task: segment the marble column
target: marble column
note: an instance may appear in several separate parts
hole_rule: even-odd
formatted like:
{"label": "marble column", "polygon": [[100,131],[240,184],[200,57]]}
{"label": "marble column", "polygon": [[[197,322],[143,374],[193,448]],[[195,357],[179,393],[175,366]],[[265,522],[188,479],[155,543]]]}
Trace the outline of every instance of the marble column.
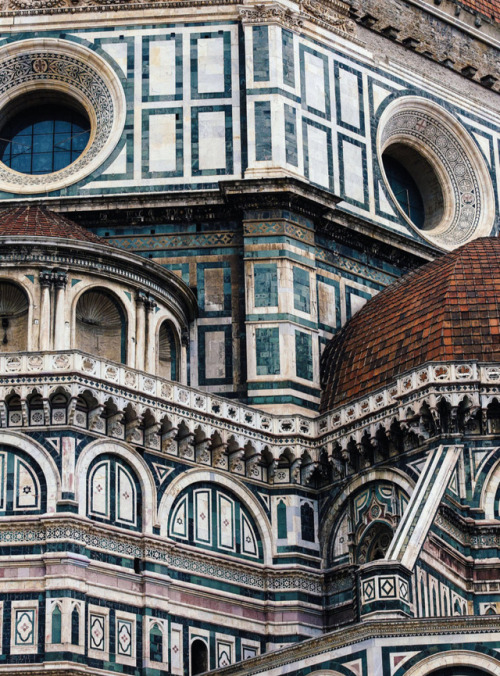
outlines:
{"label": "marble column", "polygon": [[41,288],[40,307],[39,338],[39,347],[40,351],[46,351],[50,349],[51,345],[51,294],[52,276],[50,271],[46,270],[42,270],[39,275],[39,283]]}
{"label": "marble column", "polygon": [[145,362],[146,321],[146,304],[147,298],[145,292],[138,292],[136,298],[136,344],[135,369],[144,370]]}
{"label": "marble column", "polygon": [[65,339],[65,292],[67,281],[67,273],[64,271],[58,271],[53,273],[54,285],[55,285],[54,338],[54,350],[62,350],[67,347]]}

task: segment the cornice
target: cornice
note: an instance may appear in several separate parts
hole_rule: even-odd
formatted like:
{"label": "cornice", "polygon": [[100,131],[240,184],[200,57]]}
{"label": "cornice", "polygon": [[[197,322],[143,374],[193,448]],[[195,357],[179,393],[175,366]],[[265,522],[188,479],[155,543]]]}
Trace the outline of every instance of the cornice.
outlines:
{"label": "cornice", "polygon": [[246,660],[243,666],[237,664],[217,670],[218,676],[262,674],[306,658],[311,658],[338,650],[353,644],[374,639],[435,636],[472,635],[479,633],[490,633],[495,637],[498,633],[498,617],[464,616],[463,617],[429,618],[394,622],[394,620],[380,621],[365,620],[361,623],[327,633],[318,638],[313,638],[292,646]]}

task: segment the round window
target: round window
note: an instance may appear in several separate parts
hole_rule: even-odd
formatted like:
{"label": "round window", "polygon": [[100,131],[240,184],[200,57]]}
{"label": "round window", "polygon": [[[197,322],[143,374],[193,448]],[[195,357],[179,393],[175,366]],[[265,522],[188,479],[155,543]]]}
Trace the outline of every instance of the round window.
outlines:
{"label": "round window", "polygon": [[122,135],[127,110],[124,91],[118,75],[106,61],[95,52],[81,45],[66,40],[50,38],[22,40],[0,47],[0,187],[2,191],[17,194],[40,194],[63,189],[89,176],[100,167],[113,151]]}
{"label": "round window", "polygon": [[377,134],[378,158],[388,192],[398,210],[407,222],[429,241],[440,248],[450,250],[477,237],[490,235],[495,216],[493,188],[489,172],[481,153],[473,139],[459,122],[442,107],[424,98],[409,96],[392,101],[381,114]]}
{"label": "round window", "polygon": [[90,121],[85,111],[63,101],[34,106],[32,101],[26,101],[15,104],[16,113],[10,116],[0,130],[0,161],[10,168],[21,173],[36,175],[52,173],[61,170],[73,163],[83,153],[90,139]]}

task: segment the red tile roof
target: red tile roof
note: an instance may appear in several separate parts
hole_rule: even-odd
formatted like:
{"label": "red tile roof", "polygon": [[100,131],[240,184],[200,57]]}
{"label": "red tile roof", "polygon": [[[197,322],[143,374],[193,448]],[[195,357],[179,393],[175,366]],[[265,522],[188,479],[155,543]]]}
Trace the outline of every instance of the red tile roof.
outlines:
{"label": "red tile roof", "polygon": [[104,244],[106,241],[63,216],[40,206],[30,206],[11,207],[0,210],[0,236],[32,236],[46,238],[62,238]]}
{"label": "red tile roof", "polygon": [[469,8],[491,19],[496,22],[500,22],[500,0],[460,0],[459,4]]}
{"label": "red tile roof", "polygon": [[326,346],[321,368],[323,388],[321,410],[326,411],[387,385],[399,375],[426,362],[472,360],[500,363],[500,238],[482,238],[471,242],[405,276],[390,286],[366,304]]}

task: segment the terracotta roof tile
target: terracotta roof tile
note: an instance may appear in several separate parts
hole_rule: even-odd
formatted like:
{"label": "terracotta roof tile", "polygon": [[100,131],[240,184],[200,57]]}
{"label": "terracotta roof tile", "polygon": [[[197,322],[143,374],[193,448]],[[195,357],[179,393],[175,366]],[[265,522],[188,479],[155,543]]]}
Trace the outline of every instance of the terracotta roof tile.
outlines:
{"label": "terracotta roof tile", "polygon": [[500,4],[499,0],[460,0],[459,4],[469,8],[491,19],[496,22],[500,22]]}
{"label": "terracotta roof tile", "polygon": [[321,410],[325,411],[367,394],[393,381],[398,375],[428,361],[457,361],[468,359],[490,362],[500,362],[500,341],[498,337],[500,312],[500,239],[481,237],[405,276],[386,289],[366,304],[327,345],[322,361],[322,381],[323,389]]}
{"label": "terracotta roof tile", "polygon": [[29,206],[12,207],[0,210],[0,236],[32,236],[46,238],[60,238],[104,244],[108,244],[105,240],[61,215],[51,211],[41,206]]}

